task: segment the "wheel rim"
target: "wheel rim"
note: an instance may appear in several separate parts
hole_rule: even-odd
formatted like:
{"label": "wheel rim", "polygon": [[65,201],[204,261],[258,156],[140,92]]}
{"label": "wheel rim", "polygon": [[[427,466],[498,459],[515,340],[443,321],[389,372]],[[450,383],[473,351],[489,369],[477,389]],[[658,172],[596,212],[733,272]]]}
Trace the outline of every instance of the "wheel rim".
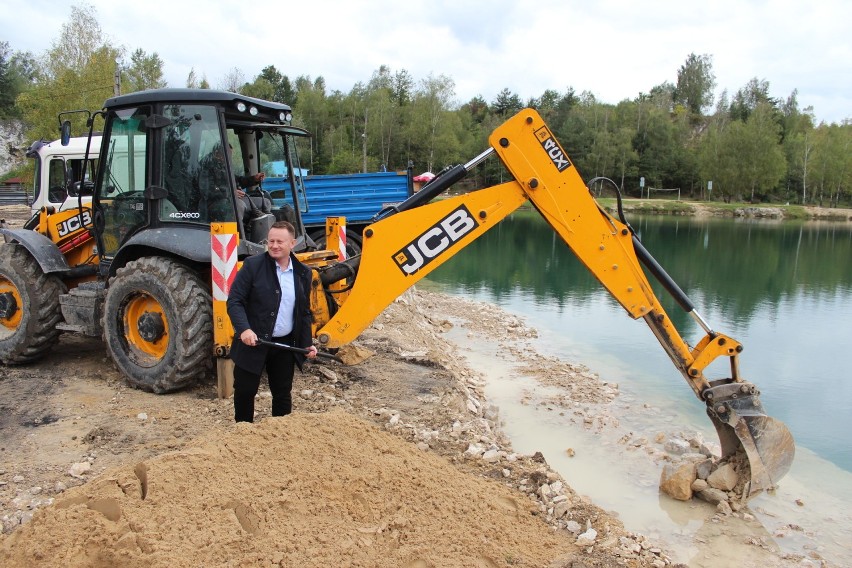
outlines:
{"label": "wheel rim", "polygon": [[169,338],[168,322],[162,305],[152,296],[145,293],[139,293],[129,298],[120,317],[123,325],[125,339],[127,343],[129,354],[133,356],[138,364],[148,363],[153,364],[164,358],[168,348]]}
{"label": "wheel rim", "polygon": [[11,281],[0,275],[0,332],[17,330],[21,322],[23,315],[23,302],[20,293],[17,288]]}

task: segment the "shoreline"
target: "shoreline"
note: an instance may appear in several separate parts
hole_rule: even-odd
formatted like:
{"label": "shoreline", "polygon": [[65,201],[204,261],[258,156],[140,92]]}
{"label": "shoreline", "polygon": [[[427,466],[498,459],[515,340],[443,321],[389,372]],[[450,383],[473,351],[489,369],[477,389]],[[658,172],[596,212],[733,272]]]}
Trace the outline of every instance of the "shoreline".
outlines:
{"label": "shoreline", "polygon": [[[827,208],[823,207],[780,204],[723,203],[718,202],[645,199],[623,199],[622,207],[625,212],[645,214],[680,215],[700,217],[721,217],[783,221],[807,221],[852,222],[852,208]],[[611,214],[616,214],[617,206],[615,198],[602,198],[598,201]]]}

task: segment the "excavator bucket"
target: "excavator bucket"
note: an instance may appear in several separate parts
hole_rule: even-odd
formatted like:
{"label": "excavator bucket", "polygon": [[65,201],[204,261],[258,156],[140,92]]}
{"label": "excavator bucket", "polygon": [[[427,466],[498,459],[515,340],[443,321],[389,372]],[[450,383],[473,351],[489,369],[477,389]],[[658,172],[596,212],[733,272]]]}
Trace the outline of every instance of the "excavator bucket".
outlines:
{"label": "excavator bucket", "polygon": [[790,469],[795,453],[795,444],[792,435],[786,425],[766,414],[758,397],[759,393],[752,383],[734,382],[711,388],[705,397],[708,402],[707,412],[717,431],[721,443],[723,459],[736,460],[745,455],[750,471],[742,494],[747,498],[765,490],[773,488]]}

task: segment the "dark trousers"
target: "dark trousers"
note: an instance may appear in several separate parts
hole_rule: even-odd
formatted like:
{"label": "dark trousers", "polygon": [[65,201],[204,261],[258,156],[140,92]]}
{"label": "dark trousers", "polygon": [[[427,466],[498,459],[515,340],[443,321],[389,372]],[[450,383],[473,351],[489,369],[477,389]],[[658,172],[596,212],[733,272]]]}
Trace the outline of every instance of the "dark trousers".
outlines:
{"label": "dark trousers", "polygon": [[[272,416],[282,416],[292,413],[292,397],[291,393],[295,364],[294,354],[290,351],[274,348],[270,348],[266,357],[265,366],[272,398]],[[255,397],[258,392],[261,376],[235,366],[234,371],[234,405],[236,422],[253,422]],[[290,344],[291,336],[281,338],[272,338],[276,342]]]}

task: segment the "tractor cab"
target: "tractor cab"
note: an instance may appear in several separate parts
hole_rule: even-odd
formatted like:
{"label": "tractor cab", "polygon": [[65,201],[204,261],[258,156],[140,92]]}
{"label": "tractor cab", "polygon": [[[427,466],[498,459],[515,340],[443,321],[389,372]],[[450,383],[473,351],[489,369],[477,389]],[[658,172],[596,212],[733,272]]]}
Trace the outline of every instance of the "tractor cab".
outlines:
{"label": "tractor cab", "polygon": [[304,203],[304,187],[298,157],[298,140],[309,136],[306,131],[291,125],[292,116],[290,106],[222,91],[183,89],[163,89],[139,92],[111,98],[104,105],[104,131],[93,203],[95,229],[103,275],[115,273],[110,264],[119,267],[145,250],[155,249],[177,257],[199,262],[209,261],[211,223],[236,223],[240,237],[240,257],[261,252],[269,229],[276,220],[288,220],[296,227],[302,250],[313,244],[306,239],[298,208],[289,206],[264,212],[262,185],[246,190],[252,198],[248,205],[238,204],[238,180],[251,177],[262,171],[264,162],[284,160],[293,192],[292,203]]}

